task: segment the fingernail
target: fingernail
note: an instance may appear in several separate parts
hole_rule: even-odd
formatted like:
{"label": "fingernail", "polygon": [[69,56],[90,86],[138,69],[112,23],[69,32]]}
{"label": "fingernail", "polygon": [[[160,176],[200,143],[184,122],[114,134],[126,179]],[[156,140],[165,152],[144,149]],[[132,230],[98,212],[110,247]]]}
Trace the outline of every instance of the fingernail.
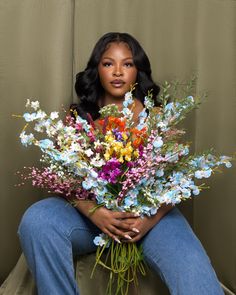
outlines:
{"label": "fingernail", "polygon": [[131,240],[132,238],[128,235],[124,235],[125,238]]}
{"label": "fingernail", "polygon": [[114,238],[115,241],[120,244],[121,242],[118,238]]}
{"label": "fingernail", "polygon": [[137,233],[141,232],[136,228],[132,228],[132,231]]}
{"label": "fingernail", "polygon": [[141,215],[138,213],[134,213],[135,218],[136,217],[139,217]]}

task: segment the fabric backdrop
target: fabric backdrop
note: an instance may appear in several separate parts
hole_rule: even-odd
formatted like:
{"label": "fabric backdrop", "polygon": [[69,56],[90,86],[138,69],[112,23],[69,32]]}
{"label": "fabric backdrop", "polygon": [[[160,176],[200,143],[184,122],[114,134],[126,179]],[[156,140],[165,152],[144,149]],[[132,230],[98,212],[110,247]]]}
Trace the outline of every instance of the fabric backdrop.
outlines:
{"label": "fabric backdrop", "polygon": [[[17,138],[23,126],[23,121],[12,117],[12,114],[22,114],[27,98],[34,98],[40,101],[43,108],[49,111],[67,108],[72,101],[77,101],[73,88],[75,74],[84,68],[95,43],[102,34],[111,31],[129,32],[138,39],[146,51],[151,61],[154,80],[159,82],[176,78],[188,79],[194,71],[198,73],[197,87],[199,91],[208,91],[208,96],[199,109],[189,116],[185,124],[188,131],[188,139],[193,140],[193,150],[200,151],[213,146],[218,153],[231,154],[235,151],[236,139],[236,0],[115,0],[10,0],[0,0],[0,133],[0,189],[0,278],[2,282],[7,275],[21,253],[16,232],[18,224],[23,213],[28,206],[44,196],[42,192],[32,188],[28,185],[21,187],[13,186],[20,181],[14,173],[24,166],[37,164],[38,150],[22,148]],[[221,281],[232,294],[236,292],[236,217],[235,213],[236,183],[236,167],[216,176],[207,182],[211,188],[205,191],[192,203],[185,204],[184,209],[198,236],[204,245]]]}

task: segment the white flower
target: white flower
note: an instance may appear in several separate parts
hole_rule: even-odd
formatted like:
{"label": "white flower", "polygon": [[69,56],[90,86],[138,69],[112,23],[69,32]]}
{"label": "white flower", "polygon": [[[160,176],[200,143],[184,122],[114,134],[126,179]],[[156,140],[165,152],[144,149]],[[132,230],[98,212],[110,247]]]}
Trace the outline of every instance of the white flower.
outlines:
{"label": "white flower", "polygon": [[36,112],[37,108],[38,110],[40,106],[39,101],[32,101],[29,99],[27,99],[26,106],[26,107],[30,107],[34,109]]}
{"label": "white flower", "polygon": [[95,149],[98,148],[100,148],[102,144],[99,140],[98,140],[94,142],[94,145]]}
{"label": "white flower", "polygon": [[75,132],[75,129],[71,126],[65,126],[64,131],[66,133],[67,137],[71,137]]}
{"label": "white flower", "polygon": [[161,128],[163,131],[166,130],[167,126],[167,124],[168,123],[164,122],[161,121],[157,123],[157,127]]}
{"label": "white flower", "polygon": [[40,110],[36,113],[36,119],[38,119],[43,120],[47,115],[44,111]]}
{"label": "white flower", "polygon": [[31,132],[29,135],[25,134],[25,131],[23,131],[20,135],[21,143],[25,146],[31,145],[33,143],[34,139],[35,139],[33,134]]}
{"label": "white flower", "polygon": [[76,162],[78,158],[76,153],[70,150],[66,150],[62,152],[61,152],[60,156],[60,160],[64,162],[66,165],[70,165]]}
{"label": "white flower", "polygon": [[42,122],[40,122],[36,124],[35,123],[34,130],[40,133],[42,133],[44,130],[44,124],[43,126]]}
{"label": "white flower", "polygon": [[70,148],[71,150],[75,152],[79,152],[80,151],[81,152],[82,151],[81,148],[80,144],[77,142],[72,142]]}
{"label": "white flower", "polygon": [[23,115],[23,119],[24,118],[26,122],[31,122],[37,119],[36,117],[36,113],[31,113],[33,114],[28,113],[24,113]]}
{"label": "white flower", "polygon": [[49,137],[53,137],[57,132],[57,131],[54,127],[54,126],[49,125],[48,127],[47,125],[46,132]]}
{"label": "white flower", "polygon": [[85,154],[89,157],[95,153],[90,149],[89,149],[85,151]]}
{"label": "white flower", "polygon": [[30,99],[27,99],[26,105],[24,106],[29,107],[31,103]]}
{"label": "white flower", "polygon": [[97,156],[91,159],[91,165],[95,166],[96,167],[102,167],[105,163],[106,162],[102,159],[99,159]]}
{"label": "white flower", "polygon": [[36,112],[37,108],[38,110],[40,106],[39,104],[39,101],[33,101],[31,102],[31,106]]}
{"label": "white flower", "polygon": [[51,112],[50,116],[51,120],[57,119],[59,116],[58,112]]}
{"label": "white flower", "polygon": [[55,124],[56,131],[57,130],[59,130],[63,128],[64,126],[63,122],[60,120]]}

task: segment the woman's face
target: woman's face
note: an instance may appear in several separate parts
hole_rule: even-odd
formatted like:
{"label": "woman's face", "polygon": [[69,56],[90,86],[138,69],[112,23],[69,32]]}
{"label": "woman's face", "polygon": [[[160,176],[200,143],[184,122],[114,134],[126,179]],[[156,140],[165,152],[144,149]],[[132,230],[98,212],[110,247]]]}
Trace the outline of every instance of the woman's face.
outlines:
{"label": "woman's face", "polygon": [[124,94],[130,90],[130,86],[136,82],[137,74],[137,69],[133,61],[133,56],[131,51],[127,44],[123,42],[118,43],[114,42],[109,44],[107,50],[103,54],[101,58],[100,62],[98,66],[98,70],[100,81],[105,93],[105,101],[109,102],[115,99],[124,99]]}

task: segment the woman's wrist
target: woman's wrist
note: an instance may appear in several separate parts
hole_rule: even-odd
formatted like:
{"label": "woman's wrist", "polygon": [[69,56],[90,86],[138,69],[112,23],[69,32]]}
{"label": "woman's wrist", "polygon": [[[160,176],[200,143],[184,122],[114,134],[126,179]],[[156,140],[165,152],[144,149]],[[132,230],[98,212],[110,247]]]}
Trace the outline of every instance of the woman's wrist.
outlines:
{"label": "woman's wrist", "polygon": [[161,220],[172,208],[173,210],[173,205],[170,204],[166,205],[168,204],[163,204],[158,210],[156,214],[153,217],[155,221],[155,224]]}
{"label": "woman's wrist", "polygon": [[93,213],[95,208],[96,208],[97,204],[96,201],[90,200],[78,200],[76,204],[76,208],[84,215],[89,218],[90,218]]}

